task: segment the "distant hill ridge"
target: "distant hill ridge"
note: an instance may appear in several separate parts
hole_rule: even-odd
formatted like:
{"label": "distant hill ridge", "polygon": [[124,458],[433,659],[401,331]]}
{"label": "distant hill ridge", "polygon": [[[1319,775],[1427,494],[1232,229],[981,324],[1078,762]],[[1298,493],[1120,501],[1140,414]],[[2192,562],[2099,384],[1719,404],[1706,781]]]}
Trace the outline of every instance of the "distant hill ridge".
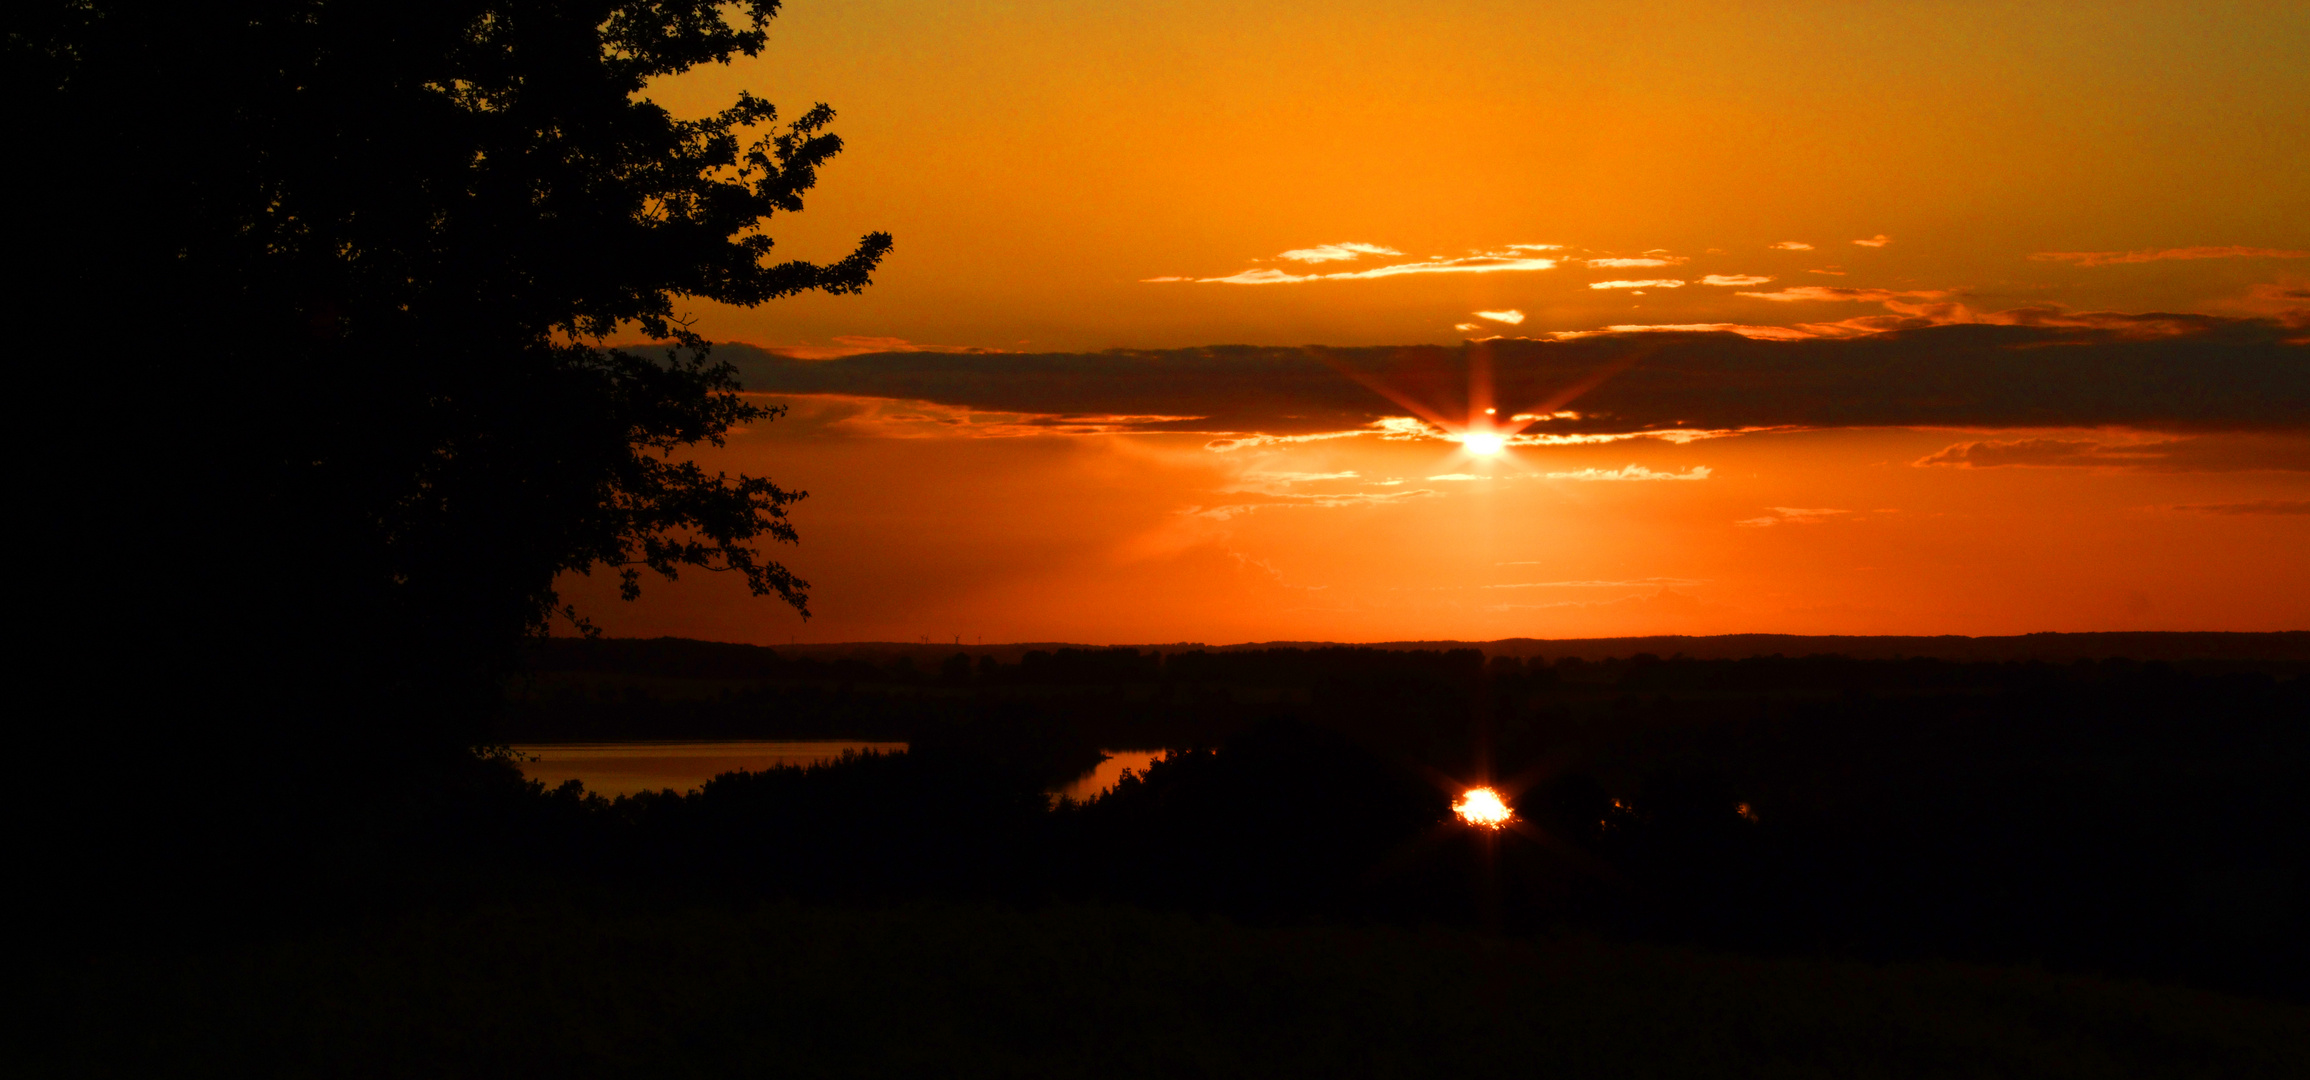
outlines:
{"label": "distant hill ridge", "polygon": [[1840,655],[1857,659],[1927,658],[1974,662],[2038,661],[2062,663],[2123,657],[2138,661],[2213,661],[2310,663],[2310,631],[2275,632],[2128,632],[2038,633],[2009,636],[1846,636],[1754,634],[1557,639],[1509,638],[1490,641],[1424,640],[1360,643],[1281,641],[1212,645],[1191,642],[1100,645],[1059,642],[1023,642],[992,644],[897,642],[804,643],[762,646],[671,637],[582,639],[555,638],[533,644],[530,655],[532,670],[622,669],[635,662],[654,667],[671,660],[690,668],[742,670],[769,657],[864,660],[880,666],[902,658],[929,670],[957,652],[1010,664],[1035,651],[1133,649],[1167,654],[1192,651],[1233,652],[1278,649],[1368,648],[1395,651],[1477,649],[1489,656],[1597,661],[1646,654],[1716,660],[1769,656]]}

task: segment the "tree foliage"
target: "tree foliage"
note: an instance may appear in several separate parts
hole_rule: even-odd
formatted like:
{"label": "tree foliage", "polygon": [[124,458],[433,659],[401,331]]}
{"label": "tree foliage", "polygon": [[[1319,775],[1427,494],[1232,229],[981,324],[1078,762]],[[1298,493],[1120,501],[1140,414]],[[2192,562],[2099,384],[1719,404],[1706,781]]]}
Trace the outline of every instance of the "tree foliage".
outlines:
{"label": "tree foliage", "polygon": [[[878,232],[827,263],[781,257],[764,228],[796,210],[841,145],[824,104],[788,119],[751,94],[706,117],[677,116],[651,99],[658,80],[761,51],[774,0],[395,0],[23,0],[0,14],[12,284],[0,293],[9,329],[22,622],[36,631],[31,664],[51,700],[27,719],[45,744],[15,856],[83,918],[149,894],[154,879],[248,895],[361,829],[352,816],[403,813],[430,776],[491,735],[489,717],[523,639],[566,609],[554,587],[569,572],[615,571],[631,597],[645,572],[726,571],[806,612],[807,584],[761,549],[797,538],[786,513],[802,492],[698,466],[689,452],[779,412],[748,401],[687,322],[686,303],[758,304],[803,292],[856,293],[891,247]],[[634,336],[672,343],[671,350],[606,347]]]}
{"label": "tree foliage", "polygon": [[[807,291],[858,292],[892,243],[877,232],[831,263],[778,258],[765,224],[797,210],[840,144],[823,103],[789,120],[751,93],[709,117],[679,118],[650,98],[654,80],[761,51],[776,0],[479,0],[425,4],[300,0],[183,4],[124,0],[35,0],[8,15],[9,135],[22,152],[17,205],[39,207],[24,250],[41,252],[41,282],[12,296],[12,323],[76,366],[43,389],[73,407],[73,427],[111,422],[97,454],[115,474],[143,477],[134,494],[66,481],[56,493],[82,506],[73,549],[84,554],[168,551],[171,603],[157,603],[151,581],[117,590],[126,606],[162,623],[188,618],[356,634],[409,662],[493,665],[556,610],[559,574],[615,567],[633,596],[642,571],[730,571],[806,613],[807,585],[758,547],[796,539],[786,508],[802,495],[761,478],[701,470],[682,451],[778,413],[739,398],[731,367],[712,361],[681,307],[694,300],[749,306]],[[678,343],[668,356],[601,347],[625,333]]]}

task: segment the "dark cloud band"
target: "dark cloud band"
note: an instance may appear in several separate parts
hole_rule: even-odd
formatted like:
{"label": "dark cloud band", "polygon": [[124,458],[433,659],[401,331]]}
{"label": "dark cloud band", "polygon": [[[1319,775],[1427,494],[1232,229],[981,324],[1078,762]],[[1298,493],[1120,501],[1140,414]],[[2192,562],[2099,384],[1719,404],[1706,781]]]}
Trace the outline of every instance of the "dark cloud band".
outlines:
{"label": "dark cloud band", "polygon": [[[1450,347],[1326,348],[1216,347],[1180,350],[1026,354],[898,352],[798,361],[744,345],[716,346],[715,356],[736,363],[746,389],[773,394],[840,394],[922,400],[983,410],[1053,415],[1148,418],[1139,429],[1290,435],[1342,430],[1408,412],[1457,420],[1489,404],[1504,418],[1519,412],[1578,412],[1533,425],[1531,431],[1570,434],[1693,428],[1935,426],[1988,428],[2125,427],[2178,432],[2310,430],[2310,351],[2299,330],[2272,321],[2191,316],[2146,316],[2138,324],[2106,326],[1944,325],[1844,339],[1766,342],[1723,332],[1614,334],[1559,341],[1495,340]],[[1471,394],[1471,373],[1493,387],[1489,402]]]}

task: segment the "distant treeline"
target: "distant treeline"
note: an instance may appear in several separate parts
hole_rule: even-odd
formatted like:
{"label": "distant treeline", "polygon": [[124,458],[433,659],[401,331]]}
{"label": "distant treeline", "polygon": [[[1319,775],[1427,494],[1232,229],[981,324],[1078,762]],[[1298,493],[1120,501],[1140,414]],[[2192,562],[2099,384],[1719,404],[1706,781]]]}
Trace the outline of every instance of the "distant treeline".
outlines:
{"label": "distant treeline", "polygon": [[925,738],[967,721],[1040,732],[1039,737],[1084,744],[1154,748],[1210,744],[1265,716],[1322,713],[1335,727],[1390,701],[1382,716],[1412,717],[1435,711],[1437,701],[1473,700],[1477,687],[1503,704],[1487,712],[1503,725],[1543,706],[1585,714],[1626,695],[1703,694],[1716,699],[1832,695],[1988,694],[2112,680],[2139,669],[2217,678],[2298,679],[2310,663],[2232,659],[2141,663],[2121,658],[2060,663],[1764,655],[1735,660],[1637,654],[1600,660],[1483,653],[1477,649],[1417,650],[1356,646],[1155,652],[1131,648],[1028,650],[1007,663],[991,653],[953,652],[929,664],[904,653],[823,657],[754,646],[664,639],[551,639],[533,644],[499,727],[505,741],[762,737]]}
{"label": "distant treeline", "polygon": [[855,642],[756,646],[680,638],[620,639],[553,638],[532,643],[528,657],[531,670],[621,670],[693,678],[775,677],[773,654],[782,661],[814,660],[829,665],[848,659],[887,669],[902,658],[917,672],[937,670],[957,653],[1016,666],[1029,654],[1098,653],[1134,648],[1142,654],[1309,652],[1351,648],[1387,652],[1447,652],[1473,650],[1487,657],[1507,656],[1525,660],[1574,658],[1594,662],[1640,655],[1716,660],[1771,656],[1835,655],[1858,659],[1931,659],[1966,661],[2063,663],[2114,658],[2178,663],[2225,662],[2284,672],[2310,670],[2310,631],[2259,632],[2191,632],[2043,633],[2006,636],[1843,636],[1756,634],[1573,639],[1508,638],[1489,641],[1397,641],[1345,646],[1336,643],[1287,641],[1225,645],[1171,643],[1113,647],[1068,643]]}
{"label": "distant treeline", "polygon": [[1807,637],[1784,635],[1566,640],[1507,639],[1488,643],[1294,644],[1212,647],[1201,646],[1115,647],[1009,645],[982,647],[877,643],[772,647],[685,639],[551,638],[532,642],[525,651],[525,669],[533,673],[579,672],[706,680],[823,680],[894,683],[955,682],[982,675],[1027,682],[1145,682],[1165,678],[1299,686],[1343,666],[1456,665],[1511,659],[1521,667],[1596,663],[1609,671],[1656,660],[1744,661],[1806,659],[1937,661],[1952,663],[2058,663],[2110,659],[2178,663],[2196,670],[2262,670],[2284,675],[2310,671],[2310,632],[2273,633],[2123,633],[2041,634],[2002,638]]}

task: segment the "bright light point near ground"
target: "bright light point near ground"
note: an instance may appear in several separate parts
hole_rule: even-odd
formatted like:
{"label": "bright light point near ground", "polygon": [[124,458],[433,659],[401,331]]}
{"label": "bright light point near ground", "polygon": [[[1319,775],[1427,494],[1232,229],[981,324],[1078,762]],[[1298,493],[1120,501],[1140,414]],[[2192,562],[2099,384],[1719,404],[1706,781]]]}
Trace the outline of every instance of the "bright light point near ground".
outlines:
{"label": "bright light point near ground", "polygon": [[1463,445],[1469,453],[1481,456],[1489,456],[1499,454],[1504,450],[1506,443],[1505,437],[1497,434],[1485,433],[1470,433],[1462,437]]}
{"label": "bright light point near ground", "polygon": [[1487,786],[1469,789],[1453,807],[1454,811],[1463,822],[1476,827],[1497,830],[1513,818],[1513,811],[1506,805],[1497,792]]}

